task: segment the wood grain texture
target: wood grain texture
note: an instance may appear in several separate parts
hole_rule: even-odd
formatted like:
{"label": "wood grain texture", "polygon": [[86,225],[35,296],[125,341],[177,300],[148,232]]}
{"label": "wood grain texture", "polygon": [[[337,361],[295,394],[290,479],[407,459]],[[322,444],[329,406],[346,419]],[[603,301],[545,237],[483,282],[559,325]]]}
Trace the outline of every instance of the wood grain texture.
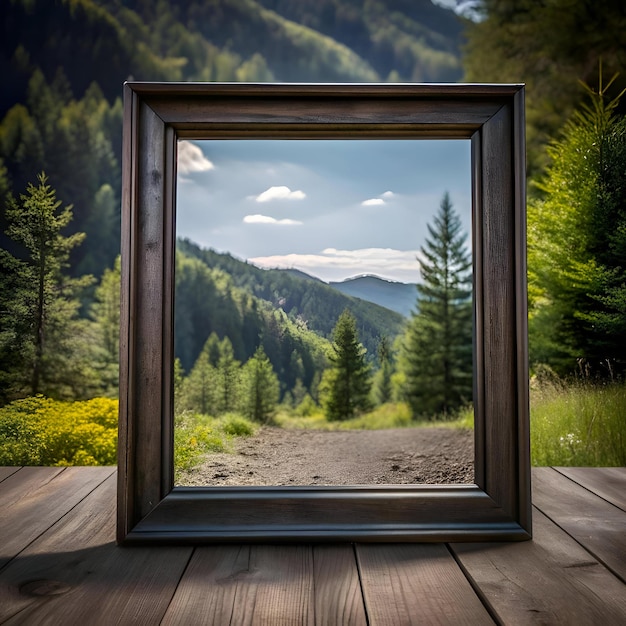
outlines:
{"label": "wood grain texture", "polygon": [[250,546],[233,545],[197,548],[194,553],[163,619],[162,626],[182,625],[191,624],[198,626],[218,624],[226,625],[231,624],[239,584],[249,576]]}
{"label": "wood grain texture", "polygon": [[315,611],[315,626],[334,626],[340,624],[347,626],[361,626],[367,624],[363,598],[355,556],[354,547],[350,544],[315,545],[313,549],[314,569]]}
{"label": "wood grain texture", "polygon": [[590,472],[589,468],[573,467],[557,467],[555,469],[572,480],[626,512],[626,467],[593,468]]}
{"label": "wood grain texture", "polygon": [[4,466],[0,467],[0,482],[4,480],[8,477],[17,472],[21,468],[18,466]]}
{"label": "wood grain texture", "polygon": [[534,532],[533,541],[513,544],[499,543],[451,544],[451,548],[465,571],[501,623],[519,625],[545,624],[568,626],[579,624],[619,624],[626,616],[626,595],[624,585],[591,556],[566,533],[541,513],[536,510],[533,522]]}
{"label": "wood grain texture", "polygon": [[622,581],[626,583],[626,527],[623,513],[620,509],[578,485],[552,468],[536,468],[533,477],[533,505],[567,532],[600,561],[615,573]]}
{"label": "wood grain texture", "polygon": [[0,554],[0,569],[4,566],[16,555],[75,506],[81,500],[115,471],[113,467],[79,468],[25,467],[10,475],[0,483],[0,534],[2,550]]}
{"label": "wood grain texture", "polygon": [[357,544],[357,553],[367,614],[371,626],[423,624],[434,625],[489,624],[493,621],[444,544],[396,544],[387,546]]}
{"label": "wood grain texture", "polygon": [[[115,546],[115,477],[111,476],[59,521],[25,549],[0,574],[0,622],[11,624],[83,624],[108,626],[112,624],[159,624],[191,554],[190,548],[125,549]],[[62,497],[71,497],[71,486],[67,485]],[[39,513],[43,513],[47,505],[39,500]],[[81,475],[88,468],[76,468]]]}

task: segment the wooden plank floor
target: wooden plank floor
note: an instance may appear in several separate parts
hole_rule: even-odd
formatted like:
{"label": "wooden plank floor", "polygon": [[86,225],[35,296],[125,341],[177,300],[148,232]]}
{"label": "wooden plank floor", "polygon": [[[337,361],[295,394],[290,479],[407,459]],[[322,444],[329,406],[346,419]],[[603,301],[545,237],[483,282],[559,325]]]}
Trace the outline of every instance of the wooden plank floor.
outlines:
{"label": "wooden plank floor", "polygon": [[122,548],[115,545],[115,468],[1,468],[0,480],[0,624],[103,625],[122,624],[212,625],[265,624],[272,626],[298,624],[323,625],[360,624],[401,626],[407,624],[543,624],[622,626],[626,623],[626,468],[534,468],[533,475],[534,540],[520,543],[448,544],[224,545],[197,547]]}

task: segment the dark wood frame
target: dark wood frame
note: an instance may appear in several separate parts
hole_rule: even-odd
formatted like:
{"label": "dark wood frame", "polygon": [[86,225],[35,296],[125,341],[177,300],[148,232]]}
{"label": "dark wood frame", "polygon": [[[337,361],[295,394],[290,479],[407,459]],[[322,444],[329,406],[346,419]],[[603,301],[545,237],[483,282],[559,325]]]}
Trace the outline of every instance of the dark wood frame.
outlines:
{"label": "dark wood frame", "polygon": [[[239,541],[418,541],[527,540],[531,534],[525,235],[524,89],[522,85],[391,85],[126,83],[124,105],[122,241],[122,286],[118,514],[118,541],[125,544]],[[335,487],[173,487],[173,342],[176,151],[178,139],[252,138],[349,139],[370,138],[470,138],[472,149],[475,334],[474,364],[475,430],[475,484]]]}

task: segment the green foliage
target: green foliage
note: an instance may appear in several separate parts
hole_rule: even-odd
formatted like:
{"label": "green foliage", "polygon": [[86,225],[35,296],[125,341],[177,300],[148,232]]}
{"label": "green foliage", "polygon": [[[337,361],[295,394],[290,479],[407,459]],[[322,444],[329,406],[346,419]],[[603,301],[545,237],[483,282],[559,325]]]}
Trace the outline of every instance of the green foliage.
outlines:
{"label": "green foliage", "polygon": [[557,380],[551,383],[535,383],[531,388],[531,453],[533,465],[546,466],[556,465],[565,466],[626,466],[626,422],[623,417],[626,404],[626,385],[619,383],[596,384],[586,381],[579,381],[569,385]]}
{"label": "green foliage", "polygon": [[[229,336],[233,342],[236,357],[241,360],[249,358],[258,344],[258,337],[261,333],[264,348],[283,384],[283,390],[293,388],[298,377],[310,391],[315,371],[324,368],[324,354],[328,352],[328,344],[315,334],[331,340],[334,326],[342,311],[349,307],[357,320],[360,339],[368,351],[368,357],[373,361],[381,335],[394,338],[403,330],[404,320],[402,316],[377,305],[343,295],[328,285],[314,278],[296,275],[284,270],[265,270],[243,262],[227,254],[221,254],[209,249],[202,249],[188,240],[178,240],[178,254],[182,260],[192,258],[201,262],[213,270],[213,274],[201,273],[198,265],[181,263],[185,284],[177,285],[177,303],[179,291],[190,297],[179,308],[183,318],[183,326],[177,330],[177,352],[186,368],[191,365],[184,357],[184,349],[193,353],[191,345],[208,335],[200,325],[210,323],[219,336]],[[222,301],[210,318],[207,309],[210,305],[201,293],[214,293],[215,289],[207,285],[210,276],[221,276],[220,280],[230,285],[226,294],[235,297],[239,290],[244,290],[256,298],[271,303],[274,309],[281,309],[286,314],[272,313],[273,320],[266,315],[267,306],[259,301],[246,319],[248,324],[238,333],[234,327],[243,314],[234,311],[230,303]],[[253,346],[240,353],[236,337],[244,333]],[[292,353],[295,348],[302,360],[303,374],[293,367]],[[277,350],[277,339],[282,342],[283,348],[279,356]],[[193,312],[198,324],[187,318]],[[304,349],[303,344],[312,344],[310,349]],[[198,311],[207,311],[206,315],[199,315]],[[259,323],[265,324],[265,328],[259,328]]]}
{"label": "green foliage", "polygon": [[561,138],[550,146],[551,165],[537,186],[543,197],[531,200],[528,209],[528,237],[531,361],[550,364],[559,374],[569,374],[583,364],[596,374],[609,377],[626,366],[622,347],[626,341],[626,310],[624,298],[626,279],[626,185],[623,178],[626,165],[626,118],[614,114],[618,101],[605,102],[606,87],[597,94],[590,91],[591,103],[575,113],[565,126]]}
{"label": "green foliage", "polygon": [[106,396],[117,396],[118,388],[119,366],[120,301],[120,284],[121,260],[118,255],[112,268],[104,271],[100,282],[95,291],[95,299],[91,307],[91,317],[94,323],[93,328],[94,337],[93,348],[93,365],[97,372],[102,392]]}
{"label": "green foliage", "polygon": [[40,395],[14,401],[0,409],[0,465],[112,465],[116,463],[118,401],[106,398],[96,398],[80,402],[68,402],[52,400]]}
{"label": "green foliage", "polygon": [[350,419],[370,408],[371,373],[370,368],[365,359],[366,350],[359,341],[355,318],[347,308],[340,316],[335,326],[334,333],[333,353],[330,357],[331,367],[324,373],[322,402],[326,416],[330,420],[345,420]]}
{"label": "green foliage", "polygon": [[[582,102],[582,94],[578,88],[578,81],[596,85],[600,60],[609,75],[626,67],[626,48],[623,44],[625,21],[622,0],[608,0],[601,2],[573,2],[569,0],[515,0],[480,0],[484,19],[467,25],[468,42],[464,53],[465,80],[472,82],[526,82],[526,109],[529,174],[536,175],[547,163],[545,148],[550,138],[555,136],[565,121]],[[626,76],[613,86],[613,95],[617,94],[625,85]]]}
{"label": "green foliage", "polygon": [[421,250],[423,259],[421,265],[422,282],[418,286],[417,310],[410,321],[402,344],[400,360],[404,397],[410,406],[413,416],[433,419],[437,416],[448,417],[472,399],[472,294],[471,257],[466,247],[466,236],[461,230],[461,224],[446,192],[433,225],[428,226],[430,236]]}
{"label": "green foliage", "polygon": [[379,405],[387,403],[391,401],[393,393],[392,382],[392,378],[394,367],[391,347],[388,338],[384,336],[380,340],[378,347],[378,363],[379,367],[374,376],[373,383],[373,395],[375,403]]}
{"label": "green foliage", "polygon": [[258,423],[269,423],[273,416],[279,397],[279,382],[270,362],[260,345],[253,357],[246,362],[242,369],[240,399],[240,409],[245,417]]}
{"label": "green foliage", "polygon": [[38,186],[29,183],[25,194],[21,194],[19,200],[11,198],[5,214],[7,222],[6,234],[22,248],[24,258],[18,258],[6,250],[0,250],[0,267],[4,288],[0,298],[0,360],[5,366],[0,377],[0,401],[26,395],[35,395],[41,392],[58,397],[86,395],[95,382],[89,363],[88,327],[84,321],[78,319],[79,302],[76,297],[92,280],[90,276],[72,280],[63,273],[68,266],[70,253],[85,238],[81,232],[66,237],[61,232],[73,218],[71,205],[61,209],[61,201],[56,199],[56,192],[47,183],[47,177],[43,173],[38,176]]}

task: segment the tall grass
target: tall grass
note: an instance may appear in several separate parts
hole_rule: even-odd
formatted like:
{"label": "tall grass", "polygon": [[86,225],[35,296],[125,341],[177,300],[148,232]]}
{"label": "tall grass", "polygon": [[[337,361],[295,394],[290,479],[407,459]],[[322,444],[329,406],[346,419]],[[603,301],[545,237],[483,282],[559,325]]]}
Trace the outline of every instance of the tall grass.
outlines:
{"label": "tall grass", "polygon": [[626,385],[622,383],[613,383],[601,385],[583,381],[567,384],[558,382],[531,387],[531,455],[533,465],[592,466],[626,466]]}
{"label": "tall grass", "polygon": [[292,411],[286,410],[279,411],[274,420],[275,425],[288,429],[341,430],[377,430],[416,427],[444,427],[473,428],[473,411],[470,407],[459,412],[455,419],[441,420],[413,420],[408,405],[403,402],[386,403],[377,407],[371,411],[354,418],[342,421],[328,421],[320,407],[304,416],[298,415]]}

